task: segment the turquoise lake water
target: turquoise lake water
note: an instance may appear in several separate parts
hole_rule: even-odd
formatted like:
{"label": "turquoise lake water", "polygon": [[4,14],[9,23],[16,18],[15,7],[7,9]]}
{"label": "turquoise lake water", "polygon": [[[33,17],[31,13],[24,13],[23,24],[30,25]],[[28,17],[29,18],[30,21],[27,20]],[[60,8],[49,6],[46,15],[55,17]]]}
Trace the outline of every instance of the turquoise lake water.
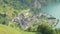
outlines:
{"label": "turquoise lake water", "polygon": [[[60,20],[60,2],[54,2],[52,3],[48,3],[48,5],[44,7],[43,7],[41,11],[44,13],[47,13],[55,17]],[[56,27],[56,28],[60,28],[60,22],[59,22]]]}

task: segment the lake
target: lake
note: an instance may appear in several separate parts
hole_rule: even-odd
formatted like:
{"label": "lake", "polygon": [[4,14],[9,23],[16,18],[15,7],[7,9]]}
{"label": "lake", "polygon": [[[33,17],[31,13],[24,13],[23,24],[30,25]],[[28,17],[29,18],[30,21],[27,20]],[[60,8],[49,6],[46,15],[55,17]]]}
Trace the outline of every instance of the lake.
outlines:
{"label": "lake", "polygon": [[[53,3],[48,3],[48,5],[42,8],[41,11],[43,13],[47,13],[53,16],[58,19],[60,19],[60,2],[51,2]],[[60,28],[60,22],[59,22],[55,28]]]}

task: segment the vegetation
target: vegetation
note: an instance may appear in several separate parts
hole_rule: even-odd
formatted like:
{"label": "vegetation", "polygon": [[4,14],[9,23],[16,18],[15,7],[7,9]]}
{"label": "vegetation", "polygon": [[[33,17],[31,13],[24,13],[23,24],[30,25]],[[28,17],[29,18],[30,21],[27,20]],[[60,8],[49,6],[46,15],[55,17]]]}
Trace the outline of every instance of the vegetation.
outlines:
{"label": "vegetation", "polygon": [[21,34],[21,33],[14,29],[10,27],[3,25],[0,24],[0,34]]}
{"label": "vegetation", "polygon": [[56,30],[55,32],[47,23],[43,23],[42,25],[38,26],[37,31],[38,31],[43,34],[56,34]]}
{"label": "vegetation", "polygon": [[[49,20],[48,17],[41,15],[40,17],[40,12],[42,7],[47,6],[48,3],[51,2],[52,0],[50,1],[49,0],[45,1],[43,0],[43,3],[42,0],[0,0],[0,34],[60,34],[60,28],[53,29],[54,26],[56,26],[58,23],[56,19],[52,20]],[[58,0],[53,0],[53,1],[54,2]],[[27,27],[25,30],[25,25]],[[20,22],[21,19],[22,22]],[[23,25],[20,24],[23,23]],[[19,18],[17,18],[18,16]],[[54,18],[53,16],[52,18]],[[23,16],[21,16],[21,15],[22,15]],[[25,24],[25,22],[26,22],[26,23]],[[41,24],[41,22],[42,22],[42,23]],[[50,22],[50,23],[49,24],[49,22]],[[55,24],[55,22],[56,22],[56,23]],[[27,23],[29,24],[26,24]],[[21,26],[22,26],[22,27],[21,28]],[[24,27],[23,28],[23,26],[24,26]],[[20,17],[19,17],[19,16],[20,16]],[[53,26],[53,27],[52,27],[52,26]]]}

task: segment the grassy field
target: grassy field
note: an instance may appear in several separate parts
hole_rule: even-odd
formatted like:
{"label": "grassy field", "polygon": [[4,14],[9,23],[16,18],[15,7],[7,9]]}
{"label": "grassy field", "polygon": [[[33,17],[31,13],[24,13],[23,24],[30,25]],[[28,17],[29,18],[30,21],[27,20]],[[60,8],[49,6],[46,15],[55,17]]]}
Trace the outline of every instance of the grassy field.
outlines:
{"label": "grassy field", "polygon": [[15,29],[8,26],[7,26],[0,24],[0,34],[37,34],[34,32],[27,32],[23,30],[18,31]]}
{"label": "grassy field", "polygon": [[21,33],[12,28],[8,27],[9,26],[1,25],[0,23],[0,34],[21,34]]}

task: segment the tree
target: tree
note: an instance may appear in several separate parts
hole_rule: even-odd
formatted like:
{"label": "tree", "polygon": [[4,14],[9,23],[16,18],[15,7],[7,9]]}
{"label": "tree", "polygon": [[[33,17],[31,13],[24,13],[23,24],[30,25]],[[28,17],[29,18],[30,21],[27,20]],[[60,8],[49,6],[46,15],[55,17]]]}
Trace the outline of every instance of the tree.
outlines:
{"label": "tree", "polygon": [[56,34],[56,32],[46,23],[42,23],[44,24],[39,25],[37,29],[37,31],[43,34]]}

